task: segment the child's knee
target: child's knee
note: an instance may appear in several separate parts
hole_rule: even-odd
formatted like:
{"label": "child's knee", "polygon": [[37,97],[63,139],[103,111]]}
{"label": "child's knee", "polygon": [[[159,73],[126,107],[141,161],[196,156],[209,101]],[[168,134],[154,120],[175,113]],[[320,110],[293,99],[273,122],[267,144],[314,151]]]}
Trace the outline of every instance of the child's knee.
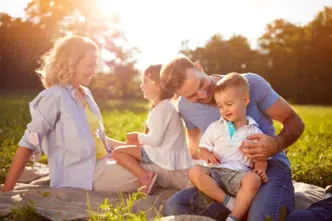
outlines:
{"label": "child's knee", "polygon": [[116,160],[119,159],[120,152],[119,149],[114,149],[111,153],[112,158]]}
{"label": "child's knee", "polygon": [[202,167],[198,165],[196,165],[192,166],[189,170],[189,176],[190,180],[192,180],[198,177],[204,172]]}
{"label": "child's knee", "polygon": [[261,185],[261,179],[258,174],[251,172],[247,172],[249,173],[246,173],[242,180],[241,185],[244,186],[245,186],[253,190],[258,190]]}

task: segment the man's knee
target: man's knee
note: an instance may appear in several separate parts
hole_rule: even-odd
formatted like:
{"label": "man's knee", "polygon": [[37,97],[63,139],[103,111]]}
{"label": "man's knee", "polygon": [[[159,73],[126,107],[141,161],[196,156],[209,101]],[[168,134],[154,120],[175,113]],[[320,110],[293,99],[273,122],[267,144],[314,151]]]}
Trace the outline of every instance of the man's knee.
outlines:
{"label": "man's knee", "polygon": [[287,190],[287,188],[280,187],[278,188],[266,187],[267,184],[264,184],[260,189],[257,194],[250,208],[248,216],[248,221],[256,221],[265,220],[266,216],[270,216],[274,220],[278,220],[282,207],[286,207],[287,213],[291,213],[294,207],[293,202],[294,204],[294,199],[292,196],[293,193]]}
{"label": "man's knee", "polygon": [[191,203],[189,201],[189,200],[185,198],[182,198],[185,196],[185,192],[184,191],[180,191],[175,194],[168,199],[163,211],[164,216],[177,215],[184,214],[188,213],[186,206]]}
{"label": "man's knee", "polygon": [[173,198],[170,198],[167,202],[164,208],[163,213],[164,216],[168,216],[175,215],[179,214],[178,207],[178,206],[175,202],[169,201]]}

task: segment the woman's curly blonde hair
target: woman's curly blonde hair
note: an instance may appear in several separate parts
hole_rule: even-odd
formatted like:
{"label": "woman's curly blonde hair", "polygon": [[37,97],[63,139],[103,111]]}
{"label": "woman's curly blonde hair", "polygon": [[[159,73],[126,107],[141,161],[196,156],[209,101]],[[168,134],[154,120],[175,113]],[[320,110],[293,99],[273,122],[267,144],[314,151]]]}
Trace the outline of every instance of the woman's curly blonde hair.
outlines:
{"label": "woman's curly blonde hair", "polygon": [[41,57],[41,67],[36,70],[37,73],[40,74],[41,80],[45,88],[49,88],[56,84],[68,84],[72,78],[76,70],[76,66],[80,60],[84,57],[87,51],[92,50],[98,50],[98,46],[90,39],[85,37],[75,36],[68,36],[60,39],[56,41],[53,47]]}

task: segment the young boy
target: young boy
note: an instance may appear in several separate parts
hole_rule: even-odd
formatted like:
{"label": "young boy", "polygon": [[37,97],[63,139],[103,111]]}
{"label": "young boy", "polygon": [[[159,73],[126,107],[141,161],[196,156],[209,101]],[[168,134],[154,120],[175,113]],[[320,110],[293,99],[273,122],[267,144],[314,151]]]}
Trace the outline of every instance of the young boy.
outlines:
{"label": "young boy", "polygon": [[[217,83],[214,94],[214,98],[222,116],[220,120],[213,122],[207,129],[200,140],[199,151],[200,158],[206,161],[205,166],[196,165],[191,168],[189,172],[189,177],[193,184],[201,191],[213,199],[225,205],[231,212],[226,221],[241,220],[247,211],[261,184],[267,182],[266,170],[267,166],[267,161],[260,161],[253,164],[239,149],[242,141],[252,134],[262,133],[254,120],[246,115],[246,108],[250,101],[249,90],[249,85],[247,79],[241,75],[236,73],[230,73]],[[254,168],[253,172],[250,170]]]}

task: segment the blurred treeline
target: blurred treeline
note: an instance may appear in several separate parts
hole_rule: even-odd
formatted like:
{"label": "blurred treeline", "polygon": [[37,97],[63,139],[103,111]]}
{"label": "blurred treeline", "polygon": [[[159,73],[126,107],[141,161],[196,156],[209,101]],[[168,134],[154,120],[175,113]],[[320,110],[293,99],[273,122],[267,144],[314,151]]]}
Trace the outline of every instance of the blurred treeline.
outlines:
{"label": "blurred treeline", "polygon": [[320,11],[310,23],[303,26],[296,25],[281,19],[276,20],[266,26],[266,31],[258,40],[259,50],[253,50],[251,49],[247,39],[243,36],[234,36],[227,40],[223,38],[219,33],[211,37],[204,47],[199,47],[193,50],[188,48],[188,41],[183,41],[181,52],[187,55],[194,60],[199,60],[206,72],[210,74],[235,72],[251,72],[256,73],[262,76],[270,82],[275,90],[290,102],[300,104],[332,104],[332,97],[330,93],[332,88],[332,7],[326,7]]}
{"label": "blurred treeline", "polygon": [[69,34],[86,36],[94,40],[102,49],[99,73],[99,75],[90,82],[96,96],[111,97],[122,97],[139,96],[141,95],[138,84],[138,70],[135,69],[135,54],[139,53],[138,49],[129,47],[123,32],[120,29],[119,17],[116,16],[110,17],[101,16],[97,8],[96,1],[88,0],[30,0],[25,9],[25,14],[24,18],[13,18],[6,14],[0,12],[0,87],[4,92],[22,90],[29,90],[33,89],[40,90],[42,86],[39,79],[34,70],[39,67],[38,61],[40,60],[41,55],[51,48],[55,39]]}
{"label": "blurred treeline", "polygon": [[[87,0],[31,0],[26,7],[24,18],[13,18],[6,14],[0,14],[0,88],[4,90],[41,89],[41,84],[34,71],[38,66],[38,58],[52,46],[54,39],[69,33],[87,36],[93,39],[101,46],[104,60],[100,63],[103,68],[90,85],[93,90],[95,96],[111,98],[141,97],[139,90],[139,72],[135,66],[138,49],[129,47],[124,34],[120,29],[121,25],[118,17],[105,18],[98,14],[95,1]],[[252,50],[246,37],[238,35],[234,36],[229,39],[224,39],[220,33],[211,37],[204,46],[190,49],[188,40],[182,42],[180,52],[185,54],[194,60],[199,60],[207,73],[212,74],[223,74],[234,71],[241,72],[253,72],[263,76],[270,82],[276,91],[292,103],[304,104],[332,104],[332,96],[328,93],[332,88],[332,76],[331,72],[332,62],[332,7],[325,7],[322,11],[318,12],[314,19],[306,25],[300,26],[280,19],[267,24],[265,33],[258,40],[258,50]]]}

